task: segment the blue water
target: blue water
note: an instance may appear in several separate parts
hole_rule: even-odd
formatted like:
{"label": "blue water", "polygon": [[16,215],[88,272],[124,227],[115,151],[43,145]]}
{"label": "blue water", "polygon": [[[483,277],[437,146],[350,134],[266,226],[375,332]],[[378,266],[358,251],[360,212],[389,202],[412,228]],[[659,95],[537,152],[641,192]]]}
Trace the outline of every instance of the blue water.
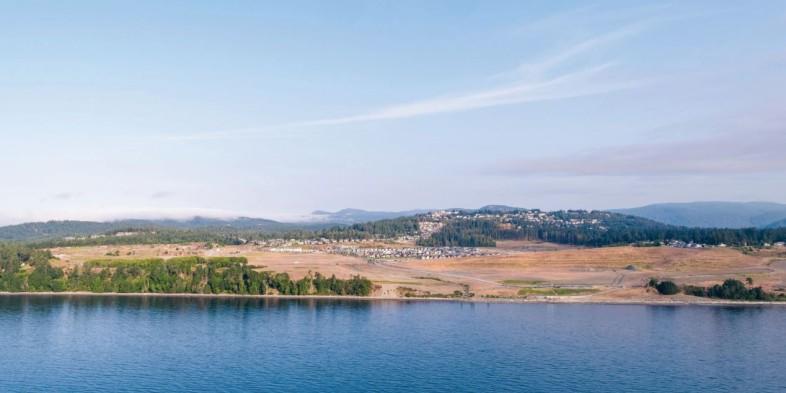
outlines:
{"label": "blue water", "polygon": [[381,392],[390,391],[435,392],[525,391],[538,392],[664,391],[687,392],[743,391],[786,392],[786,341],[786,307],[692,307],[587,305],[485,304],[430,302],[122,297],[52,297],[0,296],[0,392],[60,391],[65,392],[185,392],[220,391]]}

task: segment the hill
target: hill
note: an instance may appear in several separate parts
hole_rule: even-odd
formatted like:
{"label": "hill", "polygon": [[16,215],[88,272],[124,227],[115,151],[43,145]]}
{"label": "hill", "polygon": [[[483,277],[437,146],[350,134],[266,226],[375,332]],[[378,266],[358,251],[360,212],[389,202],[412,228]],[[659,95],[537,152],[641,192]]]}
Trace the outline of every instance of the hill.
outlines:
{"label": "hill", "polygon": [[[313,221],[318,222],[349,225],[384,220],[388,220],[419,215],[428,213],[441,209],[417,209],[402,211],[371,211],[351,208],[348,208],[333,212],[318,210],[311,213],[311,217]],[[521,210],[521,208],[503,205],[487,205],[477,209],[457,208],[447,209],[445,210],[472,212],[484,211],[489,212],[511,212]]]}
{"label": "hill", "polygon": [[493,247],[497,240],[534,240],[594,247],[627,244],[646,246],[672,244],[677,247],[701,247],[705,245],[725,245],[738,246],[771,244],[775,242],[786,241],[786,228],[770,229],[742,228],[701,228],[670,225],[639,217],[604,211],[567,210],[549,212],[523,209],[518,211],[502,212],[476,211],[472,212],[458,210],[437,212],[418,217],[421,236],[418,243],[424,246],[448,246]]}
{"label": "hill", "polygon": [[311,217],[314,222],[341,224],[353,224],[406,217],[429,212],[432,210],[426,209],[421,209],[405,211],[370,211],[359,209],[348,208],[333,212],[323,211],[319,210],[312,212]]}
{"label": "hill", "polygon": [[[504,205],[487,205],[477,209],[463,209],[464,211],[477,212],[481,211],[483,212],[506,213],[514,212],[523,210],[527,210],[522,208]],[[453,209],[456,210],[458,209]]]}
{"label": "hill", "polygon": [[772,229],[777,228],[786,228],[786,219],[782,219],[784,220],[780,220],[767,225],[766,228]]}
{"label": "hill", "polygon": [[0,227],[0,241],[23,241],[65,237],[66,236],[86,236],[111,231],[121,227],[105,222],[75,221],[50,221],[42,222],[26,223]]}
{"label": "hill", "polygon": [[[672,203],[654,204],[636,208],[611,210],[614,212],[646,218],[663,223],[680,226],[712,228],[743,228],[752,227],[761,228],[768,227],[779,221],[786,220],[786,205],[768,202],[694,202],[690,203]],[[786,226],[786,222],[782,222],[780,226]]]}
{"label": "hill", "polygon": [[[593,247],[624,244],[655,245],[667,243],[743,246],[786,241],[786,228],[706,228],[671,225],[636,216],[605,211],[568,210],[547,212],[535,209],[519,209],[502,206],[487,206],[476,210],[460,209],[442,210],[395,218],[366,221],[349,225],[322,223],[292,224],[263,219],[249,218],[221,219],[198,217],[187,220],[125,220],[109,222],[71,221],[55,221],[0,227],[0,241],[31,241],[43,246],[70,245],[148,244],[200,242],[235,244],[273,239],[327,240],[388,239],[403,237],[415,239],[420,246],[446,246],[493,247],[497,240],[534,240]],[[369,219],[368,212],[349,209],[343,213],[355,219]]]}
{"label": "hill", "polygon": [[130,219],[104,222],[82,221],[54,221],[27,223],[0,227],[0,241],[33,241],[71,237],[89,236],[118,231],[148,229],[201,230],[225,230],[271,232],[305,229],[318,229],[325,225],[291,224],[264,219],[243,217],[231,219],[223,219],[199,217],[195,217],[187,220],[165,219],[155,220]]}

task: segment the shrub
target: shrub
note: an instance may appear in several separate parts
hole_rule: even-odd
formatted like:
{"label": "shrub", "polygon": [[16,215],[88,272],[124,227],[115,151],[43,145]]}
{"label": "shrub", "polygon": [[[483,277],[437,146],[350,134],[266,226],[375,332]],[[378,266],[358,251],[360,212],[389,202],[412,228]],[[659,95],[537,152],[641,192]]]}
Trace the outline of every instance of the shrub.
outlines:
{"label": "shrub", "polygon": [[707,292],[706,288],[698,286],[688,285],[687,285],[683,287],[683,292],[688,295],[701,297],[705,297],[707,296]]}
{"label": "shrub", "polygon": [[744,284],[740,281],[732,279],[726,279],[722,285],[715,285],[707,290],[709,297],[728,299],[746,299],[748,296],[748,290]]}
{"label": "shrub", "polygon": [[664,295],[673,295],[679,293],[679,288],[674,282],[670,281],[661,281],[655,287],[659,294]]}

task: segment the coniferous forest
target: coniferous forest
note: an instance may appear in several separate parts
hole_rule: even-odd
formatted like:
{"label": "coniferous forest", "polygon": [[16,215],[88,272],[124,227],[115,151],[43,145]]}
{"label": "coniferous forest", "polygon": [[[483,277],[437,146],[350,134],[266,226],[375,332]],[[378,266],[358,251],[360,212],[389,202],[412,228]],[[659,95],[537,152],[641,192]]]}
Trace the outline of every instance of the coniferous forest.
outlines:
{"label": "coniferous forest", "polygon": [[[737,229],[723,228],[697,228],[668,225],[641,218],[606,212],[568,211],[550,213],[557,219],[546,222],[535,222],[513,218],[502,223],[495,219],[479,218],[449,221],[441,230],[426,238],[420,240],[419,244],[425,246],[462,246],[493,247],[496,240],[535,240],[566,244],[595,247],[626,244],[647,243],[660,244],[674,240],[712,245],[726,244],[732,246],[757,246],[786,240],[786,228],[770,228],[766,229],[748,228]],[[592,223],[569,224],[573,220],[587,221]]]}

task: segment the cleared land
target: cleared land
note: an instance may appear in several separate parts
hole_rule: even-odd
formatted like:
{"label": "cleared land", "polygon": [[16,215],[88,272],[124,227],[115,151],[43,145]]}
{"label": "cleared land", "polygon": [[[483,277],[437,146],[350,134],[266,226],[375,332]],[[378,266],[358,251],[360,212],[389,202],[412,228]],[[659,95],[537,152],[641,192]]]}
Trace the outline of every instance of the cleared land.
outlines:
{"label": "cleared land", "polygon": [[[286,272],[297,279],[313,271],[344,278],[359,274],[372,280],[376,286],[373,297],[446,296],[459,292],[463,294],[473,293],[476,297],[532,298],[555,297],[580,301],[650,301],[663,298],[644,286],[650,277],[673,280],[678,283],[707,286],[719,283],[728,278],[744,280],[749,277],[769,291],[783,291],[786,286],[786,248],[762,250],[745,253],[731,248],[683,249],[664,247],[616,247],[580,249],[544,244],[509,243],[501,247],[502,255],[436,260],[372,260],[310,251],[301,253],[276,252],[253,246],[235,246],[208,248],[200,244],[79,247],[53,249],[52,253],[59,259],[53,263],[67,268],[92,259],[115,258],[170,257],[191,255],[210,256],[246,256],[251,265],[277,272]],[[690,301],[699,299],[681,295],[672,299]]]}

